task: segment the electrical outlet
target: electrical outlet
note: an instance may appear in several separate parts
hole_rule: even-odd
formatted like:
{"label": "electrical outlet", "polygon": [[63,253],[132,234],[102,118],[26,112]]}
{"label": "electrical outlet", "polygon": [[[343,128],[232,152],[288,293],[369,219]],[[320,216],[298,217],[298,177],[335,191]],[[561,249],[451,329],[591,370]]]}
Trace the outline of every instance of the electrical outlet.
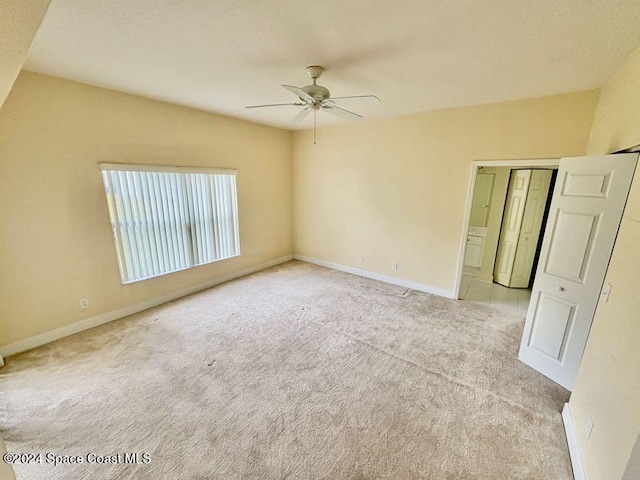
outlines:
{"label": "electrical outlet", "polygon": [[87,309],[90,307],[90,303],[88,299],[81,299],[80,302],[80,308],[83,309]]}
{"label": "electrical outlet", "polygon": [[398,270],[398,263],[396,262],[395,261],[392,265],[392,267],[394,270]]}
{"label": "electrical outlet", "polygon": [[594,426],[594,423],[592,417],[589,417],[587,422],[586,429],[587,439],[590,439]]}
{"label": "electrical outlet", "polygon": [[366,256],[362,255],[360,261],[361,263],[365,263],[365,257]]}

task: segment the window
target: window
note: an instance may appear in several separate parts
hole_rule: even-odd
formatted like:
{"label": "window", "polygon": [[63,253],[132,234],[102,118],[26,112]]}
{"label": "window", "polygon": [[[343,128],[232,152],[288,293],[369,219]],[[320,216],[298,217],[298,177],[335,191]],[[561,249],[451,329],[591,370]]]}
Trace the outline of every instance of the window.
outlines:
{"label": "window", "polygon": [[125,284],[240,255],[236,181],[236,170],[206,168],[111,164],[100,164],[114,238],[122,283]]}

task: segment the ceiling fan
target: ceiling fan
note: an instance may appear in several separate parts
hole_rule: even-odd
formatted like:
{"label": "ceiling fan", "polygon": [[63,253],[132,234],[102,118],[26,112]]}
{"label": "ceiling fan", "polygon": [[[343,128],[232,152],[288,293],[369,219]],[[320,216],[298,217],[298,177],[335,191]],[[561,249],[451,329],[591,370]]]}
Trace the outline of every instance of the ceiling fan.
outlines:
{"label": "ceiling fan", "polygon": [[352,121],[357,121],[363,119],[363,116],[338,106],[335,104],[335,100],[356,99],[372,99],[380,103],[380,99],[374,95],[359,95],[351,96],[331,97],[330,92],[327,88],[317,84],[317,79],[324,73],[324,68],[320,66],[308,66],[306,69],[309,76],[312,80],[312,84],[300,88],[295,86],[287,85],[281,85],[299,98],[299,102],[273,104],[255,105],[244,107],[247,108],[258,108],[282,106],[299,106],[303,108],[293,119],[294,122],[299,122],[303,120],[313,111],[314,119],[314,145],[316,142],[316,115],[318,111],[323,111],[344,119]]}

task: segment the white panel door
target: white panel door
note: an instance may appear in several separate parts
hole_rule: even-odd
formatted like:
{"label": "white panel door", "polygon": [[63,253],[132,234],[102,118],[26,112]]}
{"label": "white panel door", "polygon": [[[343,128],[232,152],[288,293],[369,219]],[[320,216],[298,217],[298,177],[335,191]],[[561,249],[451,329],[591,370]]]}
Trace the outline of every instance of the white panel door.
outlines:
{"label": "white panel door", "polygon": [[489,210],[490,208],[494,182],[495,178],[495,174],[491,173],[477,173],[472,203],[472,207],[470,221],[470,226],[487,227]]}
{"label": "white panel door", "polygon": [[637,153],[620,155],[567,158],[561,160],[543,241],[519,354],[521,360],[569,390],[573,387],[594,315],[638,157]]}
{"label": "white panel door", "polygon": [[509,286],[513,288],[527,288],[529,284],[543,220],[547,202],[552,174],[552,170],[533,170],[531,176],[519,239]]}
{"label": "white panel door", "polygon": [[532,170],[513,170],[511,175],[505,210],[496,259],[496,264],[494,270],[494,278],[496,282],[506,286],[509,286],[519,239],[531,174]]}

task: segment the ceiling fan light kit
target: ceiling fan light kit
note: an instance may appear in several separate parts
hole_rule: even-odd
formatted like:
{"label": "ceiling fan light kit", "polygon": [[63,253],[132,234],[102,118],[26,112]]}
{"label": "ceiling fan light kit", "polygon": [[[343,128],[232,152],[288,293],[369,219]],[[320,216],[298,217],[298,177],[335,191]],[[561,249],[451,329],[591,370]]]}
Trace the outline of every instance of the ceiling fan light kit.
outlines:
{"label": "ceiling fan light kit", "polygon": [[368,99],[380,102],[380,99],[374,95],[359,95],[353,96],[331,97],[330,91],[325,87],[317,84],[317,79],[324,73],[324,67],[314,65],[306,67],[307,73],[312,80],[312,84],[303,87],[299,87],[288,85],[281,86],[298,96],[299,102],[290,103],[270,104],[248,106],[244,108],[258,108],[284,106],[299,106],[303,108],[293,119],[294,122],[299,122],[305,119],[312,110],[314,117],[314,144],[316,144],[316,115],[318,111],[323,111],[344,119],[352,121],[358,121],[363,119],[363,116],[349,110],[340,107],[335,104],[335,100],[356,99]]}

